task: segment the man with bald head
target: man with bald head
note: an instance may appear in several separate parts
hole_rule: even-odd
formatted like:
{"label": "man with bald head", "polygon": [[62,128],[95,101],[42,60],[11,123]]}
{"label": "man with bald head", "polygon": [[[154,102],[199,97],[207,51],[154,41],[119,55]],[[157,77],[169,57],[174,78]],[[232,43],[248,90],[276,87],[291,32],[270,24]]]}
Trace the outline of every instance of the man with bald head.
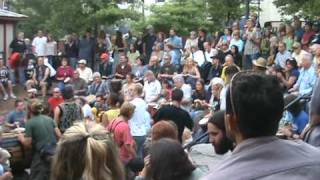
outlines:
{"label": "man with bald head", "polygon": [[317,78],[315,69],[312,65],[312,55],[308,53],[307,53],[303,55],[301,61],[301,69],[299,77],[296,83],[293,87],[294,88],[289,89],[289,92],[293,94],[298,94],[302,95],[311,94]]}

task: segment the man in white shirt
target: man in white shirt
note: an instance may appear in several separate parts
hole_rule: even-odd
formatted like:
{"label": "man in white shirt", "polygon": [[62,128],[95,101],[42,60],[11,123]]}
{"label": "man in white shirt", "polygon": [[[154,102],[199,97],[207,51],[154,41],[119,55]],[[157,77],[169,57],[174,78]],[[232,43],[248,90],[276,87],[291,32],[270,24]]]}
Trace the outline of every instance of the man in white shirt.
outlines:
{"label": "man in white shirt", "polygon": [[197,46],[192,46],[191,48],[192,54],[190,55],[192,58],[197,64],[197,65],[201,67],[204,62],[205,62],[205,58],[204,53],[203,51],[199,50]]}
{"label": "man in white shirt", "polygon": [[302,60],[305,54],[307,54],[309,53],[302,49],[302,48],[301,44],[299,42],[295,42],[293,45],[293,50],[292,57],[295,58],[296,62],[297,61],[299,67],[301,66]]}
{"label": "man in white shirt", "polygon": [[34,49],[34,54],[37,56],[45,56],[46,54],[46,49],[47,37],[43,36],[43,33],[40,29],[37,34],[37,37],[34,38],[32,44],[32,45]]}
{"label": "man in white shirt", "polygon": [[144,84],[144,88],[143,88],[145,100],[147,103],[156,102],[159,100],[162,87],[161,88],[161,83],[156,79],[154,73],[150,70],[145,73],[146,82],[145,80]]}
{"label": "man in white shirt", "polygon": [[173,77],[173,81],[174,81],[175,88],[180,89],[183,91],[183,98],[181,102],[181,108],[189,112],[191,108],[192,102],[192,89],[190,85],[189,84],[185,84],[184,79],[182,75],[177,75]]}
{"label": "man in white shirt", "polygon": [[83,59],[79,60],[78,65],[77,71],[79,72],[79,74],[80,78],[84,79],[86,82],[87,83],[92,81],[93,79],[93,74],[91,68],[87,67],[86,66],[87,62],[86,64],[86,60]]}
{"label": "man in white shirt", "polygon": [[205,50],[204,52],[205,60],[209,62],[211,61],[211,57],[214,56],[216,56],[218,53],[219,52],[215,49],[211,48],[211,46],[210,42],[204,42],[204,46],[203,44]]}
{"label": "man in white shirt", "polygon": [[278,44],[278,48],[279,52],[277,54],[276,53],[275,64],[279,66],[283,69],[285,69],[286,65],[286,61],[291,58],[291,54],[290,52],[286,50],[286,44],[283,42],[279,42]]}
{"label": "man in white shirt", "polygon": [[151,119],[150,115],[147,110],[147,106],[148,107],[146,103],[141,97],[143,90],[143,86],[139,83],[128,86],[130,87],[129,88],[129,94],[134,98],[129,102],[135,106],[135,110],[131,119],[129,122],[131,133],[136,143],[137,149],[137,156],[141,158],[143,158],[143,145],[145,141],[146,137],[147,134],[151,127]]}

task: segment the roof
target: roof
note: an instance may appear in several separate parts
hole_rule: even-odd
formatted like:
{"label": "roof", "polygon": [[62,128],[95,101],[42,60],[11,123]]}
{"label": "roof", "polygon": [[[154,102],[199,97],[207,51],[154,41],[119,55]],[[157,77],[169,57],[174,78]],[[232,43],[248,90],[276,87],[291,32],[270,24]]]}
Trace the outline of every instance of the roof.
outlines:
{"label": "roof", "polygon": [[22,20],[26,18],[28,18],[28,16],[21,14],[6,10],[0,9],[0,20],[14,20],[12,21]]}

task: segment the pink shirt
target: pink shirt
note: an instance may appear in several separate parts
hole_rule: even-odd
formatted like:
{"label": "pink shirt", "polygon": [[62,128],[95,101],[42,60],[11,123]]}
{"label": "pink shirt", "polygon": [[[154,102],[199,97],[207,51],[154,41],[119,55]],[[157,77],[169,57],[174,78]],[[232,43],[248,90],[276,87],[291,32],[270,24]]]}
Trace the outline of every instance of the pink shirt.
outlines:
{"label": "pink shirt", "polygon": [[109,124],[108,128],[113,134],[114,139],[120,150],[120,159],[123,160],[121,161],[126,163],[130,161],[133,157],[127,150],[124,145],[131,145],[131,147],[134,143],[134,140],[130,132],[130,128],[128,124],[122,117],[118,117]]}

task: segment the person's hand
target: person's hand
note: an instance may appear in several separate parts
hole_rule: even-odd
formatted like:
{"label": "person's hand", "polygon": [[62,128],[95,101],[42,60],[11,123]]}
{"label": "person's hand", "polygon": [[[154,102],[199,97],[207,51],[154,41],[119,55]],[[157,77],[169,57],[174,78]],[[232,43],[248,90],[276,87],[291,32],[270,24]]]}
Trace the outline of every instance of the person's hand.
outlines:
{"label": "person's hand", "polygon": [[281,81],[283,78],[283,77],[281,73],[279,72],[276,73],[277,79],[278,77]]}
{"label": "person's hand", "polygon": [[292,88],[287,91],[290,93],[295,91],[295,88]]}
{"label": "person's hand", "polygon": [[19,130],[17,134],[17,138],[21,143],[24,139],[24,134],[22,134]]}
{"label": "person's hand", "polygon": [[5,172],[1,177],[2,180],[9,180],[13,179],[13,176],[11,172]]}
{"label": "person's hand", "polygon": [[291,127],[290,126],[286,126],[284,127],[279,129],[279,132],[288,137],[291,137],[293,133],[291,130]]}
{"label": "person's hand", "polygon": [[140,172],[140,176],[144,178],[146,177],[147,172],[150,167],[150,155],[149,155],[145,157],[144,160],[144,167],[142,171]]}

